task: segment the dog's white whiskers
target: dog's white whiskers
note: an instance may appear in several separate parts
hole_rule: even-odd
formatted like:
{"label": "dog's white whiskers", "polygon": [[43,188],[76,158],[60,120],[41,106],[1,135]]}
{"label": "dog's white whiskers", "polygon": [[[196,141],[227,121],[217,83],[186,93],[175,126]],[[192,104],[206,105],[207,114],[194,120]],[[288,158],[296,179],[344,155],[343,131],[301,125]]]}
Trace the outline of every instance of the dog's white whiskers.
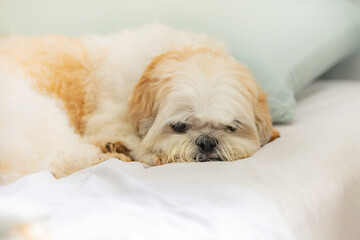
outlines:
{"label": "dog's white whiskers", "polygon": [[229,161],[234,160],[234,155],[232,151],[231,152],[232,147],[227,141],[226,139],[223,139],[222,145],[223,147],[221,149],[221,154],[224,158],[225,161]]}

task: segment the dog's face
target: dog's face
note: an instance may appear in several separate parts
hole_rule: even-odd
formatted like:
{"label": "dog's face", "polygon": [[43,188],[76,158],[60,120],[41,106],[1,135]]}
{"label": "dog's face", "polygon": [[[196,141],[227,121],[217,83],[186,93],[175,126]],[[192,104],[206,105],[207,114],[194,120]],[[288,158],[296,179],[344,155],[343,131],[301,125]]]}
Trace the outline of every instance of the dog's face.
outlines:
{"label": "dog's face", "polygon": [[241,65],[231,57],[225,55],[221,52],[203,48],[187,48],[180,50],[168,52],[155,58],[145,71],[134,91],[130,103],[130,119],[138,134],[143,138],[142,144],[152,152],[161,156],[163,163],[186,161],[230,161],[250,156],[270,139],[272,132],[271,119],[266,102],[266,96],[261,91],[246,68]]}

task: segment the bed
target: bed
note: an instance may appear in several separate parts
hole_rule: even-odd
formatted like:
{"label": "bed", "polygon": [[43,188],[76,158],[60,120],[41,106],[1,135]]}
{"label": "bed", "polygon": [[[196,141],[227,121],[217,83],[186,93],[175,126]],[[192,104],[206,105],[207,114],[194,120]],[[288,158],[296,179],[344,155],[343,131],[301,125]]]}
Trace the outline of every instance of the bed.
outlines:
{"label": "bed", "polygon": [[360,40],[360,6],[356,1],[340,0],[294,1],[273,0],[203,1],[184,0],[176,4],[165,0],[155,0],[145,4],[143,0],[124,1],[100,0],[57,1],[34,0],[26,2],[8,1],[0,2],[0,35],[10,32],[33,35],[55,33],[78,36],[92,32],[100,34],[111,33],[116,30],[155,21],[163,22],[181,28],[209,33],[227,42],[232,55],[248,66],[269,96],[273,120],[293,123],[276,125],[282,137],[262,147],[253,157],[233,162],[178,163],[150,167],[136,162],[126,163],[113,159],[57,180],[47,171],[35,173],[6,186],[0,186],[0,240],[50,239],[59,240],[181,240],[220,239],[265,240],[359,240],[360,234],[360,54],[330,71],[321,79],[311,83],[331,67],[358,49]]}
{"label": "bed", "polygon": [[360,82],[353,80],[319,80],[308,87],[297,96],[298,106],[295,124],[277,126],[283,136],[264,147],[250,158],[233,162],[182,163],[151,167],[136,162],[126,163],[112,159],[62,179],[54,179],[50,173],[45,171],[30,175],[0,189],[0,197],[20,210],[26,202],[28,211],[18,213],[14,218],[22,219],[27,214],[26,222],[31,223],[31,218],[49,232],[53,239],[83,240],[108,239],[299,239],[348,239],[359,239],[360,231],[358,224],[360,220],[360,149],[359,145],[360,127]]}

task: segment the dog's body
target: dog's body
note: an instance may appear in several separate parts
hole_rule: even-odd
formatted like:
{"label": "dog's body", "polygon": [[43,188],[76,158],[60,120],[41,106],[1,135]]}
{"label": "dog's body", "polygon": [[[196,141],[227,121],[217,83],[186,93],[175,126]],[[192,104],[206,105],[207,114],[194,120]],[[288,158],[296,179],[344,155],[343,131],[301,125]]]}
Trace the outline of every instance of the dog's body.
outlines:
{"label": "dog's body", "polygon": [[[277,134],[272,128],[265,96],[260,90],[248,71],[226,53],[223,44],[203,36],[173,30],[163,26],[153,25],[133,31],[125,31],[118,34],[101,37],[91,36],[79,39],[53,36],[35,38],[11,37],[0,39],[0,173],[3,181],[45,169],[50,170],[57,178],[113,157],[126,161],[131,161],[124,153],[134,159],[151,165],[177,161],[233,160],[249,156]],[[129,151],[119,143],[124,143]]]}

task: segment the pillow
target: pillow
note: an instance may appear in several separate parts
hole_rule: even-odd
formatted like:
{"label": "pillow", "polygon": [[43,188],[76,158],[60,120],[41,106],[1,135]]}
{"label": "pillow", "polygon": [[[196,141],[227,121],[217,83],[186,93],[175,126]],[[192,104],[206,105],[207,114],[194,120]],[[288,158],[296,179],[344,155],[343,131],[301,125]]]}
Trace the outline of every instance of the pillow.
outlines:
{"label": "pillow", "polygon": [[19,34],[57,33],[73,35],[82,35],[90,32],[99,33],[109,33],[120,29],[156,21],[184,29],[207,33],[227,42],[231,53],[240,61],[249,67],[264,91],[268,93],[271,112],[275,122],[290,122],[294,119],[296,105],[295,94],[333,65],[351,53],[360,42],[360,14],[359,5],[349,0],[220,0],[215,1],[201,0],[184,0],[180,1],[160,0],[145,1],[141,0],[124,1],[106,0],[98,0],[56,1],[32,0],[34,1],[24,1],[21,9],[15,2],[10,1],[0,4],[0,26]]}
{"label": "pillow", "polygon": [[360,48],[357,53],[351,56],[345,60],[338,64],[326,73],[322,78],[327,79],[347,79],[360,80]]}
{"label": "pillow", "polygon": [[[295,94],[301,90],[335,64],[353,52],[360,44],[360,5],[343,0],[247,0],[240,0],[235,2],[221,1],[221,5],[209,2],[201,12],[200,6],[195,6],[189,11],[183,13],[189,28],[208,32],[227,42],[233,55],[239,60],[249,67],[264,91],[268,93],[268,99],[274,122],[292,122],[295,117],[296,103]],[[176,16],[172,16],[171,23],[181,27],[185,25],[183,20],[179,23],[181,12]]]}

